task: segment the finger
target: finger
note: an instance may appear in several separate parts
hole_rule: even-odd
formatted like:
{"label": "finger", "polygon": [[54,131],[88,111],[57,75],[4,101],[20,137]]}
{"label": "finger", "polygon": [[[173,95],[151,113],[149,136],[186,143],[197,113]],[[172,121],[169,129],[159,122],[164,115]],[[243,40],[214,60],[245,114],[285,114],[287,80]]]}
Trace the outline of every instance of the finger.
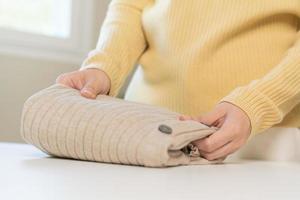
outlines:
{"label": "finger", "polygon": [[88,98],[95,99],[98,94],[100,93],[100,89],[99,85],[96,81],[92,80],[90,81],[88,81],[81,90],[81,95]]}
{"label": "finger", "polygon": [[177,118],[180,120],[186,120],[192,118],[189,116],[185,115],[181,115]]}
{"label": "finger", "polygon": [[200,151],[201,156],[207,159],[208,160],[213,160],[223,158],[236,151],[239,147],[235,141],[231,141],[215,151],[209,153]]}
{"label": "finger", "polygon": [[234,138],[235,133],[233,131],[231,128],[230,123],[226,122],[226,119],[222,127],[215,132],[209,136],[199,140],[194,141],[193,144],[197,146],[199,150],[206,152],[212,152],[218,149],[223,146],[227,143],[232,141]]}
{"label": "finger", "polygon": [[201,116],[197,117],[197,121],[198,121],[208,126],[212,126],[214,124],[221,118],[225,116],[225,110],[216,108],[214,110],[208,113]]}
{"label": "finger", "polygon": [[70,80],[71,83],[73,88],[79,90],[81,90],[84,86],[83,82],[81,78],[77,78],[71,77]]}
{"label": "finger", "polygon": [[191,116],[186,115],[182,115],[178,117],[178,119],[183,121],[186,120],[194,120],[195,118]]}
{"label": "finger", "polygon": [[211,125],[212,126],[216,127],[221,128],[221,127],[223,124],[225,120],[225,117],[221,117],[223,118],[220,118]]}
{"label": "finger", "polygon": [[55,82],[58,83],[62,84],[66,86],[74,88],[72,87],[74,87],[73,84],[66,74],[62,74],[56,78]]}

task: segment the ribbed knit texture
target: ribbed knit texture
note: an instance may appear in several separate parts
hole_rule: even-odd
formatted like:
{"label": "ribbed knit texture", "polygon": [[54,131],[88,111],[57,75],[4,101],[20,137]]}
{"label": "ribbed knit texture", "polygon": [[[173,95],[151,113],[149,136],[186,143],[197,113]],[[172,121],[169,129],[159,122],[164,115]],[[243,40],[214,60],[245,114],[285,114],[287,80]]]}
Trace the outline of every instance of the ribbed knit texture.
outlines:
{"label": "ribbed knit texture", "polygon": [[138,67],[124,99],[162,106],[183,114],[198,116],[210,111],[219,102],[226,101],[239,107],[246,112],[251,121],[252,135],[263,131],[273,126],[292,127],[300,127],[300,38],[299,31],[300,9],[300,0],[270,0],[266,1],[252,0],[211,0],[207,1],[193,0],[173,0],[169,1],[137,0],[112,0],[109,6],[108,12],[100,33],[99,41],[96,49],[92,51],[82,65],[81,69],[92,68],[99,68],[106,72],[111,79],[112,85],[109,96],[117,96],[124,82],[136,63]]}
{"label": "ribbed knit texture", "polygon": [[[209,161],[194,153],[186,148],[193,141],[207,136],[215,132],[219,128],[213,127],[209,127],[196,121],[181,121],[177,118],[179,114],[164,108],[124,100],[104,95],[99,95],[96,100],[92,100],[85,98],[80,95],[79,91],[59,84],[56,84],[38,92],[27,100],[24,105],[21,123],[21,135],[26,142],[34,145],[41,150],[51,155],[59,157],[101,162],[148,166],[149,167],[161,167],[194,164],[208,164],[219,163],[223,161],[222,159],[213,161]],[[158,129],[161,125],[166,126],[172,129],[172,133],[168,134]]]}

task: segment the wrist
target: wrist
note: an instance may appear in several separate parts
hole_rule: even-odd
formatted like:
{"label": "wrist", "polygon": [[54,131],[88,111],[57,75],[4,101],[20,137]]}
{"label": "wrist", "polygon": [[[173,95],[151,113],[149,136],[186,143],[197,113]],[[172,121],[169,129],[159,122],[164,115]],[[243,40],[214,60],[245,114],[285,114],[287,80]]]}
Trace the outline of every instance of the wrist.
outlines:
{"label": "wrist", "polygon": [[269,128],[280,121],[282,116],[278,115],[278,110],[269,98],[262,93],[260,91],[245,87],[239,87],[234,90],[228,95],[222,98],[219,102],[226,102],[231,103],[235,105],[245,112],[250,120],[251,126],[251,135],[254,135],[265,130]]}

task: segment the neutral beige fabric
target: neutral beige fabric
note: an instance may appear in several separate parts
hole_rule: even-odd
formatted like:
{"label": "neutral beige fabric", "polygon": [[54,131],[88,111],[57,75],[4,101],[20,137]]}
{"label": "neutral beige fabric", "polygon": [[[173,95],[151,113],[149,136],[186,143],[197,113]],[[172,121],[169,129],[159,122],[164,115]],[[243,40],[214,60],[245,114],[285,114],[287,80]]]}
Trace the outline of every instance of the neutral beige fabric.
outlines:
{"label": "neutral beige fabric", "polygon": [[[96,100],[91,100],[80,96],[79,91],[62,85],[56,84],[45,89],[37,93],[31,97],[25,102],[22,117],[21,130],[21,134],[26,142],[34,145],[41,150],[53,156],[68,158],[101,162],[116,163],[154,167],[159,167],[194,164],[206,164],[221,163],[222,160],[209,161],[201,157],[190,154],[186,150],[191,141],[202,138],[211,134],[218,129],[215,127],[209,127],[196,121],[181,121],[177,119],[180,114],[161,107],[134,102],[103,95],[99,95]],[[167,134],[162,132],[157,128],[162,124],[166,125],[172,129],[172,134]]]}

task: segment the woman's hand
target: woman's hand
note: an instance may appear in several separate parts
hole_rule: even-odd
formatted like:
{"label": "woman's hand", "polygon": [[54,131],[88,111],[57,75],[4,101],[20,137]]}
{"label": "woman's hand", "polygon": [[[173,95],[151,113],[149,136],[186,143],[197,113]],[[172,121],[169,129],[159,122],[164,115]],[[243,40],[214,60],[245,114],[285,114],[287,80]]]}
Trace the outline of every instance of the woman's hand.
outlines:
{"label": "woman's hand", "polygon": [[249,119],[247,115],[243,110],[236,106],[230,103],[226,102],[221,102],[209,113],[199,117],[194,117],[183,115],[178,118],[181,120],[195,120],[209,126],[214,126],[219,128],[219,130],[209,136],[205,138],[194,141],[193,144],[197,146],[199,150],[201,155],[208,160],[213,160],[225,157],[239,149],[243,144],[245,144],[251,132],[251,124]]}
{"label": "woman's hand", "polygon": [[59,76],[56,80],[56,82],[67,86],[76,89],[80,90],[81,95],[87,98],[94,99],[95,99],[98,94],[108,94],[109,91],[111,86],[110,85],[110,79],[106,74],[105,72],[99,69],[93,69],[95,68],[91,69],[85,69],[81,71],[75,71],[63,74]]}

